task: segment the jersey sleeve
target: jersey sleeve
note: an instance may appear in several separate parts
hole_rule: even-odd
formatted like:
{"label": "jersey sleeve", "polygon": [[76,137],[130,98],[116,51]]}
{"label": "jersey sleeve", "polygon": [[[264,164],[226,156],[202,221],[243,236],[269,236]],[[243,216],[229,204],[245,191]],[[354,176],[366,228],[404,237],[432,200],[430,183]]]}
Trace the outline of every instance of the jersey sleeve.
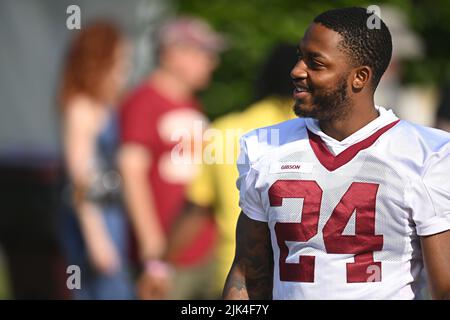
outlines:
{"label": "jersey sleeve", "polygon": [[448,144],[442,150],[432,155],[427,161],[424,172],[419,180],[411,183],[407,196],[412,208],[412,213],[418,235],[423,236],[431,235],[445,231],[450,229],[450,145]]}
{"label": "jersey sleeve", "polygon": [[157,136],[155,115],[152,106],[150,106],[151,97],[148,97],[141,92],[136,94],[131,97],[121,106],[120,119],[120,133],[121,143],[133,143],[143,145],[151,148],[156,144]]}
{"label": "jersey sleeve", "polygon": [[240,143],[240,154],[237,163],[239,174],[236,185],[239,191],[239,205],[244,213],[251,219],[264,222],[268,222],[268,216],[263,207],[260,193],[256,187],[256,183],[258,178],[258,171],[252,167],[246,143],[245,138],[241,138]]}

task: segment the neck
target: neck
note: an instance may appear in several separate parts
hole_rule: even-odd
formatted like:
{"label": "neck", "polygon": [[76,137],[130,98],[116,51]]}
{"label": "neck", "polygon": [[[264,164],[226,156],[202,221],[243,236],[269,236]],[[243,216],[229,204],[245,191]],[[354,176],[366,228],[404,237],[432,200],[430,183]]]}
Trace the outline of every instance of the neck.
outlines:
{"label": "neck", "polygon": [[325,121],[319,121],[319,125],[323,132],[329,136],[339,141],[341,141],[365,126],[379,116],[377,109],[376,109],[373,100],[369,103],[363,104],[353,104],[359,106],[363,105],[363,108],[359,107],[352,107],[348,114],[342,118]]}
{"label": "neck", "polygon": [[191,88],[184,82],[178,77],[172,73],[162,68],[160,68],[153,72],[149,79],[156,89],[166,96],[170,97],[171,100],[178,101],[184,101],[192,97],[193,92]]}

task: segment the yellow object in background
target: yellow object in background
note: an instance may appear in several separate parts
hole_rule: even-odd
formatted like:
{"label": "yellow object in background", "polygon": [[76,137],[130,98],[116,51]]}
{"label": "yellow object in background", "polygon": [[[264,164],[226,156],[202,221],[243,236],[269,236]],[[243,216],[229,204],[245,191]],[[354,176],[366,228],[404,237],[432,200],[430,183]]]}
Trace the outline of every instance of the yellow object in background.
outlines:
{"label": "yellow object in background", "polygon": [[[292,110],[293,101],[271,97],[262,100],[252,105],[244,111],[227,115],[220,118],[213,122],[211,128],[220,131],[221,135],[215,135],[210,144],[214,144],[214,149],[216,153],[216,160],[225,160],[221,163],[203,164],[200,173],[188,189],[187,194],[188,200],[199,206],[212,208],[214,212],[219,234],[218,245],[216,253],[218,266],[216,283],[218,293],[221,293],[227,275],[231,266],[235,250],[235,232],[237,219],[240,212],[239,203],[239,194],[236,184],[238,173],[236,165],[238,154],[240,136],[256,128],[273,125],[296,117]],[[233,161],[227,161],[231,155]],[[241,134],[230,135],[233,132]]]}

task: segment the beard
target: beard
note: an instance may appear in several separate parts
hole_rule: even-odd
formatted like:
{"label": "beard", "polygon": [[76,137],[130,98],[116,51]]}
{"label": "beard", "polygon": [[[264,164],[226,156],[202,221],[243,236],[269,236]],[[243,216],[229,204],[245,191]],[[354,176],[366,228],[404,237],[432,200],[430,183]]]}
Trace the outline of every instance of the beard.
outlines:
{"label": "beard", "polygon": [[346,117],[350,109],[351,101],[348,95],[347,90],[348,86],[347,81],[347,76],[345,75],[339,80],[335,90],[329,90],[313,95],[312,100],[311,107],[307,109],[304,106],[305,102],[298,100],[295,101],[294,112],[298,117],[308,117],[316,119],[320,121],[328,121],[342,119]]}

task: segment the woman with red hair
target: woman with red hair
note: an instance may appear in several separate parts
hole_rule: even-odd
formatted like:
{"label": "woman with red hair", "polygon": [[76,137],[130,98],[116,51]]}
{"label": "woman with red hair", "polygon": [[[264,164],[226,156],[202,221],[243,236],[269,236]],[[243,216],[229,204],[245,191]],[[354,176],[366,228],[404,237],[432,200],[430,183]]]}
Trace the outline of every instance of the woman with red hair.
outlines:
{"label": "woman with red hair", "polygon": [[75,299],[128,299],[134,297],[132,286],[127,271],[127,231],[126,218],[120,202],[120,189],[121,179],[115,167],[115,149],[118,143],[118,135],[113,106],[117,103],[126,82],[128,50],[126,40],[120,31],[114,24],[104,21],[99,21],[84,27],[76,36],[69,48],[63,68],[62,83],[59,94],[59,103],[61,107],[61,119],[63,126],[63,135],[65,162],[68,179],[64,214],[63,215],[62,240],[68,263],[81,267],[81,289],[73,291]]}

